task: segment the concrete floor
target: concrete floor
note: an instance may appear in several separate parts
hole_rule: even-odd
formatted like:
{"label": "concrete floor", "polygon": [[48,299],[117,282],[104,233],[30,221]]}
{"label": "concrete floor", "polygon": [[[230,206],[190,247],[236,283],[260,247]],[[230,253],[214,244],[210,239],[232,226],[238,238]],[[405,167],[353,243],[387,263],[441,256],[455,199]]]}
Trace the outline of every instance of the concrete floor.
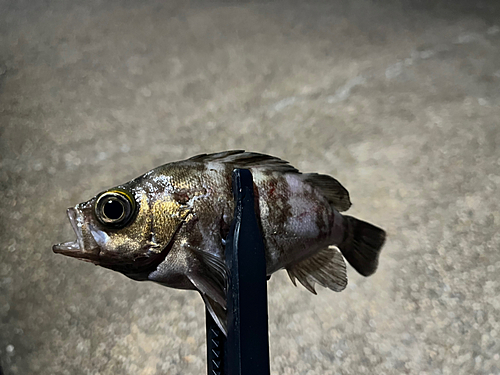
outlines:
{"label": "concrete floor", "polygon": [[320,289],[317,297],[292,285],[283,271],[268,282],[272,374],[500,374],[500,187],[500,12],[487,2],[468,4],[353,0],[316,2],[156,1],[34,1],[1,1],[0,6],[0,187],[0,360],[6,375],[85,374],[198,374],[205,373],[204,309],[197,293],[172,290],[149,283],[138,283],[105,269],[53,254],[50,245],[74,238],[64,210],[106,188],[128,180],[156,166],[203,152],[240,148],[278,155],[303,170],[332,174],[348,188],[353,202],[352,214],[386,228],[389,236],[377,274],[365,280],[349,268],[350,285],[342,294]]}

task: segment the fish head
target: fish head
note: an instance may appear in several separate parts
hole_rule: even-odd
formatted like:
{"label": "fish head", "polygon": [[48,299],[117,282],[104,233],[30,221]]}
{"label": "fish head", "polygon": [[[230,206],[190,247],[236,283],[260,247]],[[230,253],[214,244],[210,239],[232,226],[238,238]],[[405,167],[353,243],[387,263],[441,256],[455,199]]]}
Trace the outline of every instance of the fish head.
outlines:
{"label": "fish head", "polygon": [[66,210],[68,217],[76,236],[76,240],[58,244],[53,246],[54,252],[86,261],[120,272],[136,280],[147,280],[148,275],[164,260],[174,241],[175,236],[182,224],[187,212],[163,189],[156,186],[153,190],[135,180],[130,183],[118,186],[101,193],[89,200]]}

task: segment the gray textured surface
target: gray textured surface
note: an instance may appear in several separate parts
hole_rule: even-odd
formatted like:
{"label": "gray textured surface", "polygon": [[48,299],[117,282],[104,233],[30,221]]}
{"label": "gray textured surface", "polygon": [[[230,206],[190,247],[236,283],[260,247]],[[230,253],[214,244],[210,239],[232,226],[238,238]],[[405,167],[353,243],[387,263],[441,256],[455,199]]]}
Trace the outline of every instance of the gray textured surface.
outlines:
{"label": "gray textured surface", "polygon": [[283,272],[274,276],[269,284],[272,374],[500,374],[500,213],[498,197],[500,193],[500,20],[486,2],[480,7],[424,10],[433,2],[387,3],[358,0],[307,4],[303,2],[243,3],[178,1],[116,2],[8,1],[0,2],[0,182],[2,197],[0,208],[0,357],[6,375],[53,374],[199,374],[205,371],[203,306],[199,295],[131,281],[121,275],[51,253],[52,243],[75,238],[64,215],[65,208],[93,196],[96,192],[136,176],[160,164],[204,152],[238,148],[269,153],[289,160],[302,170],[332,174],[349,189],[354,205],[351,213],[386,228],[389,236],[377,274],[365,280],[349,268],[350,286],[340,294],[321,289],[315,297],[302,288],[294,288]]}

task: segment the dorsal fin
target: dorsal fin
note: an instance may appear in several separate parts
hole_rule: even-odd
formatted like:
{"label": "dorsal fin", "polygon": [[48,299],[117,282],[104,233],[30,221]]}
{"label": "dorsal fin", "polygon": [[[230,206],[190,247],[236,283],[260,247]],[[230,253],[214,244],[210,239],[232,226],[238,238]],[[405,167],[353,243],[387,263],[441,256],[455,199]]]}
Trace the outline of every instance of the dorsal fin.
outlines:
{"label": "dorsal fin", "polygon": [[[218,162],[228,164],[232,164],[234,168],[259,168],[272,170],[284,173],[290,173],[301,174],[297,169],[292,166],[286,161],[269,155],[251,152],[246,152],[243,150],[233,150],[224,152],[209,154],[201,154],[186,160],[192,162]],[[322,193],[330,204],[339,211],[347,211],[351,205],[348,192],[337,180],[330,176],[313,173],[303,174],[304,181],[312,185]]]}
{"label": "dorsal fin", "polygon": [[217,162],[231,164],[236,168],[263,168],[275,170],[285,173],[300,173],[297,169],[292,166],[286,161],[269,155],[251,152],[246,152],[243,150],[233,150],[224,152],[209,154],[201,154],[188,159],[188,161],[203,162]]}
{"label": "dorsal fin", "polygon": [[329,247],[294,265],[286,267],[289,276],[294,285],[296,285],[295,278],[307,289],[314,294],[316,294],[314,287],[315,283],[332,290],[338,292],[342,291],[347,286],[347,276],[345,262],[341,253],[335,247]]}
{"label": "dorsal fin", "polygon": [[331,176],[314,173],[304,174],[304,180],[318,189],[324,196],[332,206],[340,212],[348,210],[350,208],[351,204],[348,191],[335,179]]}

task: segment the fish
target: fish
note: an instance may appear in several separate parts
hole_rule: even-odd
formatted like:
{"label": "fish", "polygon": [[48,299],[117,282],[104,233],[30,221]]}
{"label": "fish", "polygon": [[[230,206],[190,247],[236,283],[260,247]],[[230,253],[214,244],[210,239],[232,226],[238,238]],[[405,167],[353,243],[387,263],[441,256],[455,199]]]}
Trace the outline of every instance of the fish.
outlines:
{"label": "fish", "polygon": [[351,206],[349,192],[334,177],[316,173],[301,173],[286,161],[269,155],[239,150],[233,150],[210,154],[201,154],[185,160],[162,165],[128,182],[101,192],[89,200],[67,209],[67,216],[76,235],[76,240],[53,245],[55,253],[79,259],[118,272],[136,281],[152,281],[171,288],[199,291],[210,313],[223,332],[227,334],[226,310],[227,276],[225,261],[225,240],[229,233],[235,206],[232,190],[232,171],[237,168],[249,169],[253,177],[256,214],[265,248],[266,272],[268,276],[284,268],[295,286],[297,280],[309,291],[316,294],[315,284],[339,292],[346,288],[347,282],[346,260],[360,275],[369,276],[376,271],[386,235],[384,230],[369,223],[344,214]]}

